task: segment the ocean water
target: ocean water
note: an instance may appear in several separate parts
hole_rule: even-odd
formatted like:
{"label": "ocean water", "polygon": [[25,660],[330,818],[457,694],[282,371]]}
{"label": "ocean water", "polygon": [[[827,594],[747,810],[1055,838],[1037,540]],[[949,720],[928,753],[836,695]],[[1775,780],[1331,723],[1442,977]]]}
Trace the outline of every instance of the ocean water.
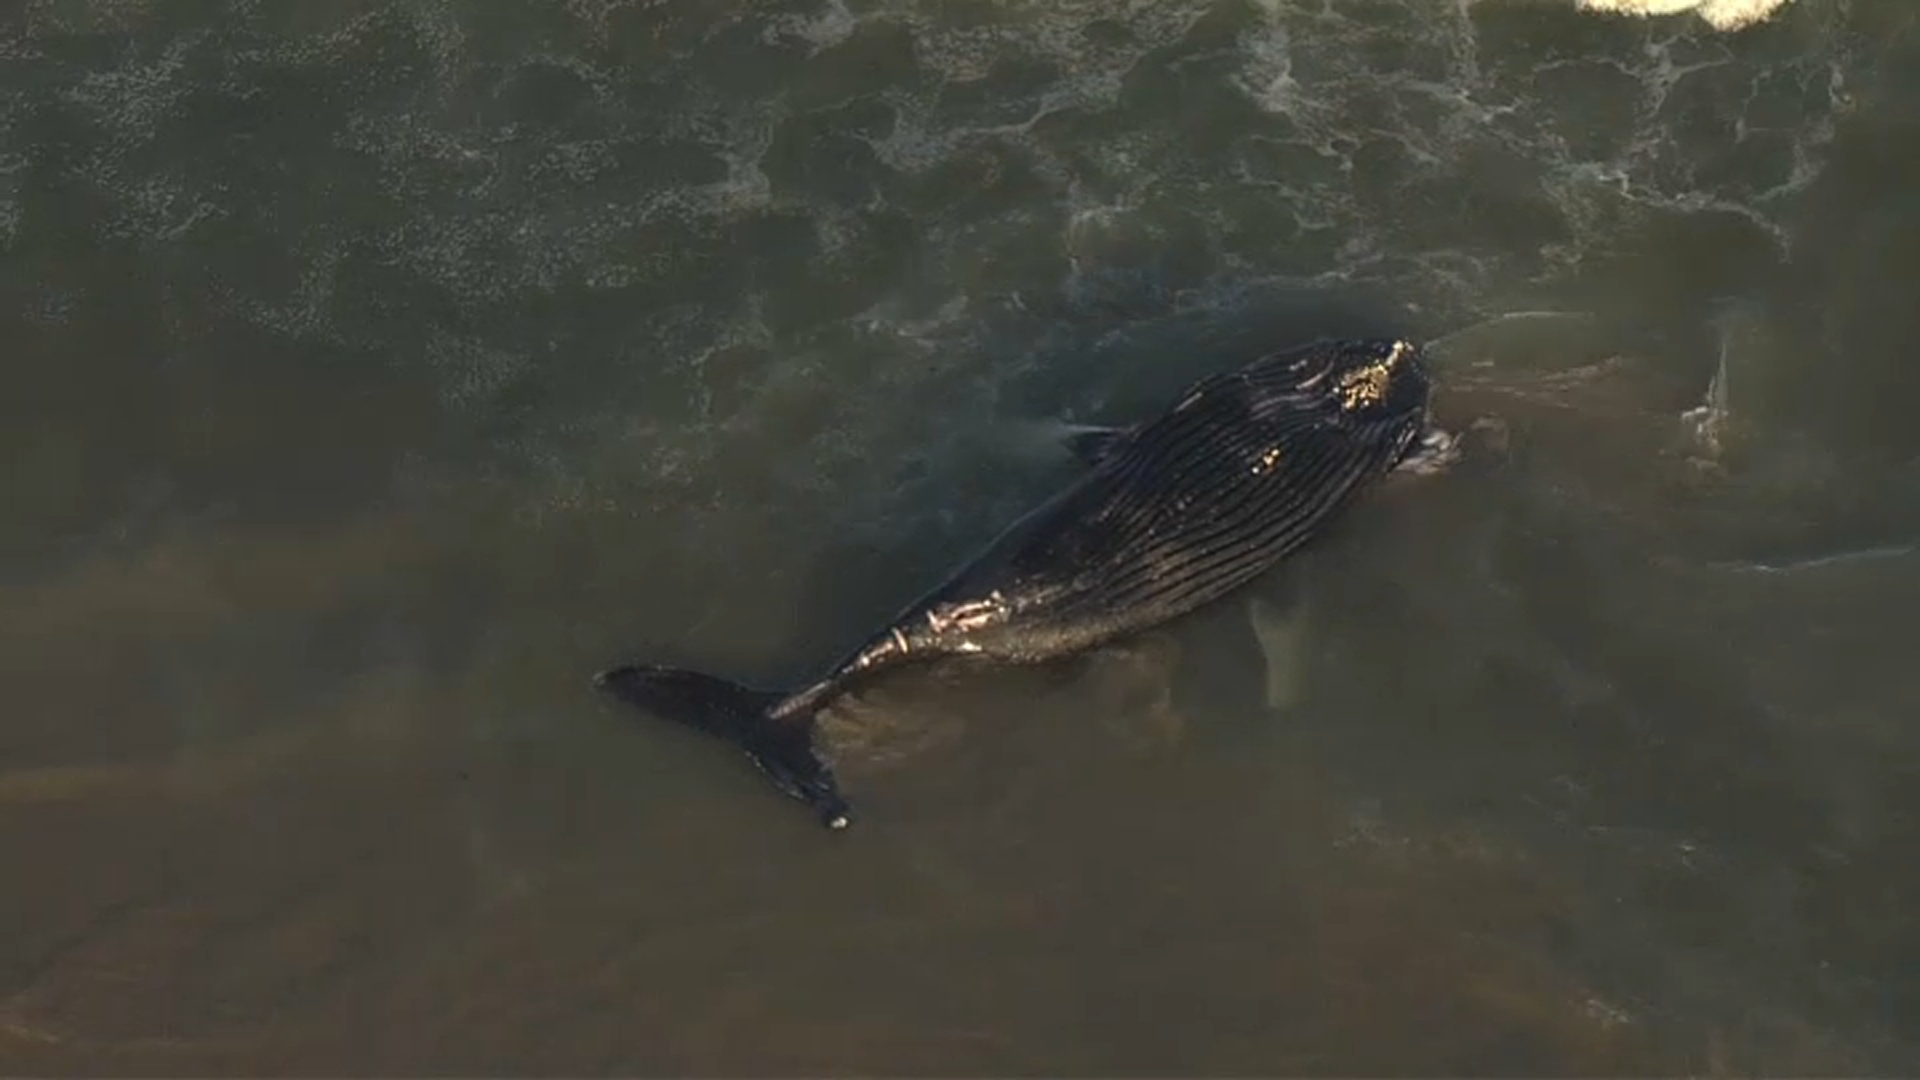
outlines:
{"label": "ocean water", "polygon": [[[1688,12],[1637,19],[1554,0],[669,0],[23,0],[0,23],[0,859],[0,1071],[202,1074],[1898,1075],[1920,1070],[1920,622],[1920,8],[1897,0],[1799,0],[1735,31]],[[768,683],[805,679],[1073,472],[1053,433],[1145,415],[1195,377],[1321,334],[1396,334],[1434,343],[1442,420],[1471,434],[1472,454],[1451,473],[1379,492],[1268,581],[1166,630],[1045,670],[903,672],[825,719],[857,826],[829,836],[722,746],[599,699],[590,674],[628,657],[680,662]]]}

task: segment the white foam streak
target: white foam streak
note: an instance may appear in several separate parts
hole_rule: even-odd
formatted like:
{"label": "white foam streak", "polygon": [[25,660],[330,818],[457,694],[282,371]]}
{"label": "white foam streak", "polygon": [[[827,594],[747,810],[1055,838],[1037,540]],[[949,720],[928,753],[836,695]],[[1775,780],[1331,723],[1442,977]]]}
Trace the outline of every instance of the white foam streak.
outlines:
{"label": "white foam streak", "polygon": [[1650,17],[1693,12],[1717,30],[1728,31],[1746,28],[1767,20],[1789,0],[1579,0],[1579,6],[1585,10]]}

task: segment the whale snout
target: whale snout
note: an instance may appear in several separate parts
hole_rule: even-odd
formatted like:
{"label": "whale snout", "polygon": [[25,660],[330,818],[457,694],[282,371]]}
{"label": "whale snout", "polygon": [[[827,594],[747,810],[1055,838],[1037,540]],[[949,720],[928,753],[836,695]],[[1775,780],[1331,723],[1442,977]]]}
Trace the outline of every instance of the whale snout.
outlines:
{"label": "whale snout", "polygon": [[1398,441],[1425,425],[1430,389],[1426,354],[1417,344],[1400,338],[1324,339],[1264,358],[1241,374],[1252,395],[1250,402],[1253,417],[1259,420],[1313,414],[1358,435],[1365,441]]}
{"label": "whale snout", "polygon": [[1336,348],[1329,368],[1320,384],[1339,411],[1359,419],[1372,421],[1424,417],[1431,388],[1424,353],[1415,343],[1396,339],[1372,339],[1347,343]]}

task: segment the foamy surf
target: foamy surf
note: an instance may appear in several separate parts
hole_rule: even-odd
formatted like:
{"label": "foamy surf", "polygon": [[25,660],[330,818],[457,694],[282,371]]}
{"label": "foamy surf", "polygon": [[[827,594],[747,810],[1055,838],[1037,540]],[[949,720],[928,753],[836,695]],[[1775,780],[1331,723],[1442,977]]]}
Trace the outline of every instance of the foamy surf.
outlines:
{"label": "foamy surf", "polygon": [[1578,0],[1578,5],[1582,10],[1611,12],[1646,17],[1675,14],[1692,11],[1717,30],[1728,31],[1747,27],[1765,20],[1786,4],[1789,0]]}

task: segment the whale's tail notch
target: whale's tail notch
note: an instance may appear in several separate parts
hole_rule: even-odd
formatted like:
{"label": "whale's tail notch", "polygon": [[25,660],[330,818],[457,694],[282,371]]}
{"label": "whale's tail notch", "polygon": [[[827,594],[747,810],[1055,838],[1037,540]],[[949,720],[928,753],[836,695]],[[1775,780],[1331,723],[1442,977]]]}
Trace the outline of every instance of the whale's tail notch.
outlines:
{"label": "whale's tail notch", "polygon": [[698,671],[650,665],[626,665],[601,672],[594,680],[596,687],[641,710],[682,723],[726,740],[741,748],[783,793],[809,806],[827,827],[840,830],[850,822],[849,807],[840,794],[832,771],[818,758],[813,745],[814,722],[811,712],[777,716],[773,709],[788,696],[780,692],[759,690]]}

